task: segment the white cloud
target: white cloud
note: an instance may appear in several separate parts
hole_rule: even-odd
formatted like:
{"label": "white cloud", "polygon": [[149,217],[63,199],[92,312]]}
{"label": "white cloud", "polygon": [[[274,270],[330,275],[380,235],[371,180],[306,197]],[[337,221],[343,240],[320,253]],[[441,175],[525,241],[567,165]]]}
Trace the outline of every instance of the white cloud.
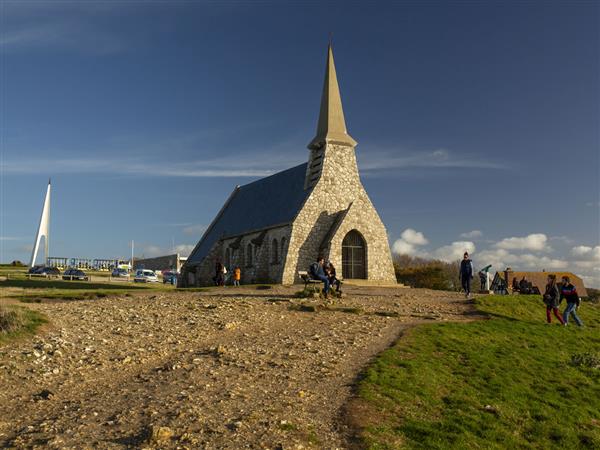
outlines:
{"label": "white cloud", "polygon": [[398,149],[391,150],[385,150],[369,149],[368,153],[368,157],[360,161],[360,168],[364,171],[383,170],[413,168],[471,168],[494,169],[507,169],[506,165],[501,162],[481,159],[481,156],[469,155],[458,155],[444,148],[427,151],[412,151],[404,149],[401,153],[402,156],[398,156]]}
{"label": "white cloud", "polygon": [[482,237],[483,235],[482,231],[478,230],[474,230],[460,234],[460,237],[468,239],[474,239]]}
{"label": "white cloud", "polygon": [[582,246],[577,246],[571,249],[571,253],[575,256],[584,258],[587,260],[592,260],[600,261],[600,245],[593,247],[580,245]]}
{"label": "white cloud", "polygon": [[410,228],[408,228],[401,233],[401,239],[410,244],[415,245],[425,245],[429,243],[429,242],[426,238],[423,233]]}
{"label": "white cloud", "polygon": [[169,255],[174,253],[178,253],[183,256],[188,256],[191,252],[195,246],[191,244],[177,244],[174,248],[170,247],[163,247],[151,244],[142,244],[136,252],[138,254],[135,258],[139,258],[143,257],[146,258]]}
{"label": "white cloud", "polygon": [[427,245],[429,242],[422,232],[419,232],[413,229],[409,228],[401,232],[401,238],[397,240],[393,243],[392,249],[394,253],[398,254],[415,255],[419,253],[418,247],[420,246]]}
{"label": "white cloud", "polygon": [[189,256],[189,255],[192,251],[194,249],[195,245],[189,244],[181,244],[175,246],[175,252],[178,253],[183,256]]}
{"label": "white cloud", "polygon": [[193,225],[187,226],[183,229],[183,233],[187,235],[196,236],[200,237],[203,234],[207,228],[207,226],[202,224],[196,224],[198,225]]}
{"label": "white cloud", "polygon": [[453,262],[462,259],[465,252],[467,252],[470,254],[475,252],[476,248],[475,244],[470,241],[455,241],[449,245],[443,246],[433,251],[430,255],[433,258],[448,262]]}
{"label": "white cloud", "polygon": [[109,158],[104,160],[90,159],[45,160],[37,158],[29,161],[4,161],[0,168],[5,174],[27,174],[50,173],[56,174],[67,173],[104,173],[130,175],[168,177],[264,177],[272,174],[283,167],[267,168],[261,168],[230,159],[209,161],[205,160],[166,164],[160,161],[155,162],[136,158],[120,159]]}
{"label": "white cloud", "polygon": [[533,233],[535,234],[530,234],[524,237],[514,237],[506,238],[495,244],[497,248],[509,250],[549,251],[551,248],[547,244],[548,239],[546,235],[542,233]]}
{"label": "white cloud", "polygon": [[479,265],[484,265],[491,264],[495,270],[503,270],[507,267],[511,267],[513,270],[526,269],[534,271],[561,269],[566,269],[569,265],[569,261],[562,259],[554,258],[527,253],[528,254],[513,254],[504,249],[491,249],[483,251],[478,254]]}
{"label": "white cloud", "polygon": [[404,255],[414,255],[417,253],[417,249],[412,245],[402,240],[403,239],[398,239],[393,243],[392,247],[392,251],[397,254]]}

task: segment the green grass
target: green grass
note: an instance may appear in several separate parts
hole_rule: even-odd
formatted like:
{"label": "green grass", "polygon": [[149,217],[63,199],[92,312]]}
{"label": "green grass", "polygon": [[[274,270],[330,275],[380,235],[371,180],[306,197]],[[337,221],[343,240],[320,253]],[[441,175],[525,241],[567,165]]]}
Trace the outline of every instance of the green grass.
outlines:
{"label": "green grass", "polygon": [[545,309],[539,297],[516,297],[489,296],[476,301],[478,309],[489,314],[491,319],[467,323],[451,323],[424,325],[410,330],[390,349],[381,354],[366,371],[358,387],[361,416],[356,420],[364,427],[361,432],[364,447],[372,449],[413,448],[463,448],[467,449],[514,448],[532,449],[565,448],[600,448],[600,368],[593,368],[600,357],[600,306],[585,302],[578,313],[587,327],[545,325]]}
{"label": "green grass", "polygon": [[10,341],[34,334],[39,327],[45,323],[47,323],[47,319],[40,313],[30,310],[26,308],[13,305],[0,305],[0,345],[6,344]]}
{"label": "green grass", "polygon": [[109,288],[115,290],[150,289],[162,288],[164,285],[158,283],[138,284],[134,284],[126,282],[119,282],[111,283],[103,282],[99,283],[82,281],[76,281],[40,278],[41,279],[21,279],[23,280],[11,279],[0,282],[0,288],[6,287],[30,289],[51,289],[74,290],[92,290]]}
{"label": "green grass", "polygon": [[45,299],[78,300],[100,298],[110,295],[130,295],[135,292],[174,290],[173,286],[160,283],[137,284],[122,282],[109,283],[101,282],[70,281],[57,279],[44,279],[12,279],[0,281],[0,297],[17,299],[25,303],[39,302]]}

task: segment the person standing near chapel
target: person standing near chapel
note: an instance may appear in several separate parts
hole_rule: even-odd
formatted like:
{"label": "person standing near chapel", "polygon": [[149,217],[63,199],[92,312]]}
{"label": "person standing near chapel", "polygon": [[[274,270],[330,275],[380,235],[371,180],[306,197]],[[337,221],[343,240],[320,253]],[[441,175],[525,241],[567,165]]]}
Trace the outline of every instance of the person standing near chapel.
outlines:
{"label": "person standing near chapel", "polygon": [[239,266],[237,266],[234,268],[233,275],[233,285],[235,286],[239,286],[240,284],[241,274],[241,270]]}
{"label": "person standing near chapel", "polygon": [[583,327],[583,323],[577,314],[576,311],[580,304],[580,299],[576,289],[574,285],[570,282],[570,278],[567,276],[562,276],[562,282],[560,288],[560,303],[564,297],[565,300],[566,298],[567,306],[563,313],[563,319],[565,326],[568,325],[569,320],[569,316],[572,315],[575,321],[579,327]]}
{"label": "person standing near chapel", "polygon": [[468,252],[465,252],[462,260],[460,264],[459,277],[462,287],[465,292],[466,298],[469,298],[471,291],[471,281],[473,277],[474,272],[472,260],[468,258],[469,256]]}

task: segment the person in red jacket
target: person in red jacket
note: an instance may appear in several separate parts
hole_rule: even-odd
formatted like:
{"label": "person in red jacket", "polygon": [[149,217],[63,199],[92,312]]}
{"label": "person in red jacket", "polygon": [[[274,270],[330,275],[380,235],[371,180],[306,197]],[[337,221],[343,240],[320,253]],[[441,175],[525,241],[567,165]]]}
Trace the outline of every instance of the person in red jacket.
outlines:
{"label": "person in red jacket", "polygon": [[564,326],[563,318],[560,316],[558,307],[560,303],[560,295],[558,286],[556,280],[556,274],[549,274],[547,278],[547,283],[545,292],[543,295],[543,300],[546,306],[546,311],[547,323],[551,324],[551,313],[553,312],[558,321]]}
{"label": "person in red jacket", "polygon": [[565,326],[568,324],[569,316],[572,315],[575,321],[579,327],[583,327],[583,323],[576,313],[576,311],[580,304],[580,299],[576,289],[574,285],[570,283],[570,278],[567,276],[562,276],[562,283],[560,287],[560,302],[563,298],[567,301],[567,306],[563,313],[563,319]]}

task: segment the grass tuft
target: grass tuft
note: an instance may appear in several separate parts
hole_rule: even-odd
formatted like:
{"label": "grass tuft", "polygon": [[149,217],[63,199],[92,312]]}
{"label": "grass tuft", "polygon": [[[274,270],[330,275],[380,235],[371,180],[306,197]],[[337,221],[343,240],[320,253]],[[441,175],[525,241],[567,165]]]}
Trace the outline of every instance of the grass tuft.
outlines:
{"label": "grass tuft", "polygon": [[0,305],[0,344],[3,344],[14,339],[29,335],[34,334],[38,327],[47,322],[46,318],[40,313],[22,307],[10,305]]}

